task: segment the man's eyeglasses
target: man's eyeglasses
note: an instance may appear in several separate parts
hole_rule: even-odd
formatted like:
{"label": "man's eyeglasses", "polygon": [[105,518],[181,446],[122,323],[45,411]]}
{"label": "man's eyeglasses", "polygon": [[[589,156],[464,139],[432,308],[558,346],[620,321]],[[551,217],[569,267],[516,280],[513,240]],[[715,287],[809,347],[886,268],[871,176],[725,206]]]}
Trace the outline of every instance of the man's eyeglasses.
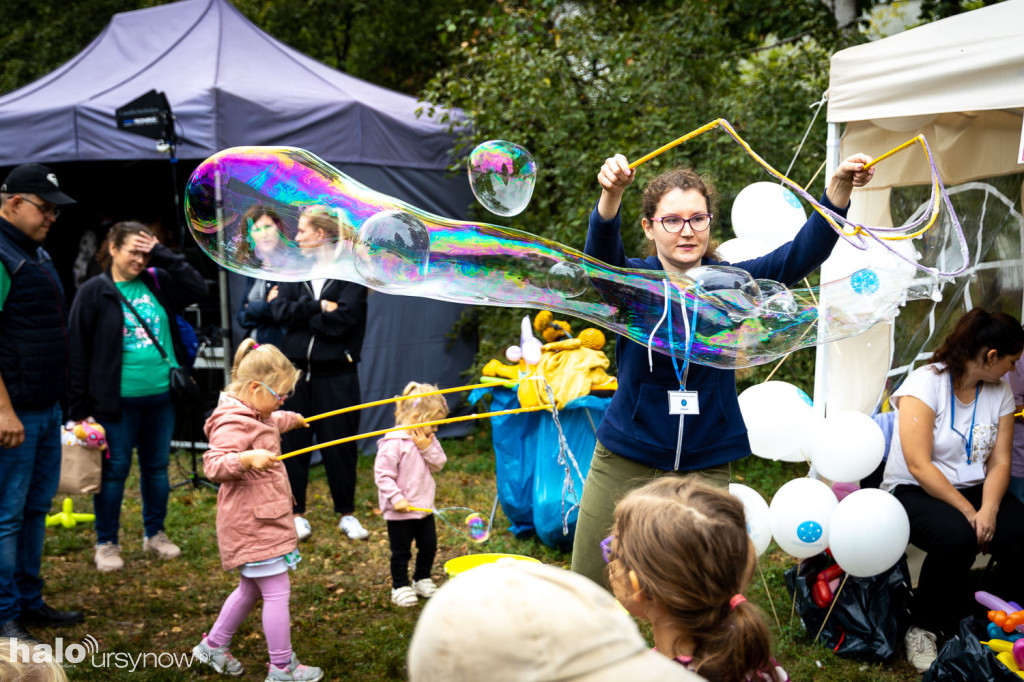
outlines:
{"label": "man's eyeglasses", "polygon": [[290,396],[290,393],[283,396],[279,394],[263,382],[258,382],[262,386],[272,395],[279,404],[283,404]]}
{"label": "man's eyeglasses", "polygon": [[49,206],[39,203],[28,198],[23,195],[19,195],[24,201],[33,205],[44,215],[50,215],[55,218],[59,217],[61,211],[59,207],[51,205]]}
{"label": "man's eyeglasses", "polygon": [[713,215],[708,213],[698,213],[689,218],[685,218],[675,215],[670,215],[659,218],[651,218],[652,221],[660,222],[665,231],[673,234],[681,231],[684,225],[688,225],[695,232],[702,232],[708,229],[712,221]]}

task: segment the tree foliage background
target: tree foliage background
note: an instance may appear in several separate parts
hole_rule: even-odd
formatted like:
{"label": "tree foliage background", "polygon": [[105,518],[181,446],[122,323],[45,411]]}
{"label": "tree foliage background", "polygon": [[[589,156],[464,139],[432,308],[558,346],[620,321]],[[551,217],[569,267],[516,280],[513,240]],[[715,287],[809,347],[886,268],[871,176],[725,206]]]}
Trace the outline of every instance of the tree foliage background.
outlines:
{"label": "tree foliage background", "polygon": [[[457,151],[463,154],[486,139],[507,139],[529,148],[540,167],[534,198],[525,212],[505,221],[477,207],[476,219],[500,223],[580,249],[584,244],[587,217],[598,195],[596,173],[605,158],[620,151],[631,160],[717,118],[726,118],[761,157],[794,179],[819,194],[827,178],[815,172],[824,161],[825,116],[813,116],[827,85],[830,53],[863,40],[863,23],[836,26],[841,13],[859,15],[879,0],[609,0],[595,3],[581,0],[375,0],[234,0],[235,6],[262,29],[316,59],[366,80],[425,98],[427,105],[462,109],[469,125],[461,127]],[[0,35],[0,94],[23,86],[69,60],[98,35],[114,13],[163,3],[151,0],[6,0]],[[642,249],[638,215],[640,188],[647,179],[673,165],[688,164],[714,176],[722,197],[714,229],[722,242],[732,236],[728,208],[740,188],[768,176],[723,132],[712,131],[645,164],[623,204],[624,236],[629,254]],[[465,316],[465,326],[479,326],[482,362],[518,340],[518,319],[532,311],[480,308]],[[925,18],[935,20],[991,0],[925,0]]]}

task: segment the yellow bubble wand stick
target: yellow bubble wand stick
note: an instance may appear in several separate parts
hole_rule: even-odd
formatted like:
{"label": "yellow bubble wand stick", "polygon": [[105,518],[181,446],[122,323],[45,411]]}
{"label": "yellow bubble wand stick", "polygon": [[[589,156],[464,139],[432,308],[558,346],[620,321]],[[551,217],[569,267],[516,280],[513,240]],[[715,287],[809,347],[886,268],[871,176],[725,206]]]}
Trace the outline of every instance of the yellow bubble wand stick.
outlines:
{"label": "yellow bubble wand stick", "polygon": [[[535,406],[460,416],[408,425],[398,426],[334,440],[299,449],[282,455],[277,459],[280,460],[320,449],[375,436],[386,434],[394,431],[461,422],[486,417],[500,416],[540,410],[551,410],[550,405],[538,405]],[[421,396],[425,394],[417,394]]]}

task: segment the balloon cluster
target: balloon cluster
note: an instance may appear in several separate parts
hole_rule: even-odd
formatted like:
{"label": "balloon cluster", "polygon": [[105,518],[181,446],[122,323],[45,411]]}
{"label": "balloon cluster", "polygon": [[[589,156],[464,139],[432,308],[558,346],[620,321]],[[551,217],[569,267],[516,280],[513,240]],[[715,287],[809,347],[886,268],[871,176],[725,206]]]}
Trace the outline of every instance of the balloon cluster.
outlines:
{"label": "balloon cluster", "polygon": [[799,388],[783,381],[768,381],[747,388],[739,396],[740,409],[747,427],[752,453],[765,458],[793,462],[810,462],[823,477],[836,482],[857,482],[872,473],[882,461],[886,447],[885,436],[875,420],[857,411],[841,411],[822,419],[813,415],[810,398]]}
{"label": "balloon cluster", "polygon": [[799,478],[787,482],[774,494],[770,507],[755,490],[740,484],[731,484],[728,490],[744,504],[748,533],[759,555],[765,551],[772,539],[788,554],[799,559],[810,557],[829,549],[837,564],[850,575],[857,577],[869,577],[890,569],[902,556],[909,540],[909,520],[903,507],[893,496],[876,489],[863,489],[849,494],[840,502],[828,485],[817,479]]}
{"label": "balloon cluster", "polygon": [[[571,248],[512,229],[439,217],[369,189],[307,151],[293,148],[248,147],[224,150],[200,164],[189,181],[185,197],[185,211],[191,230],[201,248],[217,263],[240,274],[278,281],[303,281],[316,278],[333,278],[361,283],[381,291],[471,304],[548,309],[584,319],[661,352],[719,368],[737,368],[767,363],[797,349],[852,336],[891,316],[905,297],[903,272],[878,267],[816,289],[789,289],[775,281],[751,278],[745,271],[727,266],[698,267],[684,274],[618,269]],[[337,235],[322,244],[300,244],[294,239],[300,214],[312,207],[326,207],[338,224]],[[271,255],[254,248],[247,211],[266,206],[280,218],[280,244]],[[512,180],[523,166],[497,164],[492,172]],[[519,202],[505,199],[494,206],[507,209]],[[828,304],[816,303],[824,292]]]}

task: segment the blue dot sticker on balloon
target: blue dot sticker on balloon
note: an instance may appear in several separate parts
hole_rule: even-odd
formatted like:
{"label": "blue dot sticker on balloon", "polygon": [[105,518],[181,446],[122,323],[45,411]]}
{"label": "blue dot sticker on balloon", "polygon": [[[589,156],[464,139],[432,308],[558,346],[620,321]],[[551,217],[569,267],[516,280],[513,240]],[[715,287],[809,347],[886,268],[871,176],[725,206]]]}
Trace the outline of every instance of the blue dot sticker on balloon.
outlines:
{"label": "blue dot sticker on balloon", "polygon": [[799,540],[810,545],[817,542],[823,537],[823,528],[821,524],[816,521],[810,520],[802,523],[797,527],[797,536]]}
{"label": "blue dot sticker on balloon", "polygon": [[792,206],[796,208],[802,208],[802,204],[796,195],[788,189],[784,188],[782,194],[786,202]]}
{"label": "blue dot sticker on balloon", "polygon": [[857,294],[864,295],[871,295],[877,292],[880,287],[880,282],[878,276],[873,270],[867,269],[862,269],[853,273],[850,277],[850,286]]}

